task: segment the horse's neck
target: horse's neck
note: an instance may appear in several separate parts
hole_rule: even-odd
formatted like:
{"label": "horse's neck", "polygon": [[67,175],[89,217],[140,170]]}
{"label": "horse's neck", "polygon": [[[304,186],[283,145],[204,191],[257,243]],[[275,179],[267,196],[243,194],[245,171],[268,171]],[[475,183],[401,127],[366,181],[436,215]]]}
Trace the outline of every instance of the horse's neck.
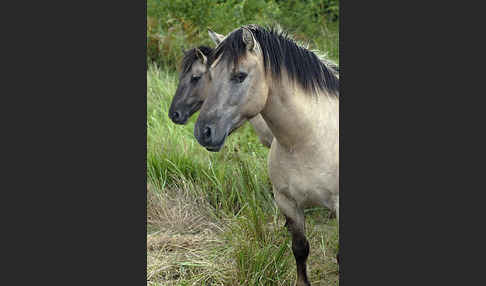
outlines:
{"label": "horse's neck", "polygon": [[337,98],[331,97],[326,94],[313,95],[305,94],[303,90],[297,87],[291,88],[287,88],[278,86],[270,89],[268,99],[265,107],[261,113],[280,146],[291,152],[302,150],[305,152],[311,149],[321,148],[333,149],[338,146],[339,128],[339,102]]}
{"label": "horse's neck", "polygon": [[253,127],[261,143],[266,146],[270,148],[273,139],[273,135],[270,130],[266,123],[262,117],[261,114],[257,114],[257,115],[250,119],[249,120],[250,123]]}

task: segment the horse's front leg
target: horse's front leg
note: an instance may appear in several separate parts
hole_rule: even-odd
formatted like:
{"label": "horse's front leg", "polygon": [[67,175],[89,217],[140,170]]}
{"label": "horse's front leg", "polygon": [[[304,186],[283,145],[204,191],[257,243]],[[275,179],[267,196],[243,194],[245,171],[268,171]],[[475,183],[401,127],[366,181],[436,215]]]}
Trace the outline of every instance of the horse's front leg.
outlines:
{"label": "horse's front leg", "polygon": [[292,218],[286,215],[286,226],[291,234],[292,238],[292,248],[293,254],[295,258],[297,270],[297,277],[296,286],[309,286],[311,285],[308,280],[306,268],[306,263],[309,253],[309,243],[305,236],[304,228],[305,220],[303,211],[298,210],[296,216]]}
{"label": "horse's front leg", "polygon": [[[339,233],[339,200],[339,195],[336,200],[335,207],[335,212],[337,217],[338,233]],[[340,246],[339,246],[337,255],[336,256],[337,261],[339,269],[339,274],[341,275],[340,258]]]}

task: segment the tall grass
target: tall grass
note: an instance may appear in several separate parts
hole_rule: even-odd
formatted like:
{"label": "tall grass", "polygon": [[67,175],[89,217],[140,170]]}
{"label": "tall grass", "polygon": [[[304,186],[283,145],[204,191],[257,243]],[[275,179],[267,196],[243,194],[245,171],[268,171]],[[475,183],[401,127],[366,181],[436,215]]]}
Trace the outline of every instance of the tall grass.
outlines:
{"label": "tall grass", "polygon": [[[246,124],[230,136],[222,150],[217,153],[209,152],[197,143],[193,135],[196,113],[186,126],[174,125],[166,114],[177,85],[177,75],[172,71],[150,64],[147,74],[147,178],[150,185],[147,214],[149,218],[148,226],[151,245],[148,254],[148,284],[153,285],[291,285],[295,277],[295,264],[290,245],[290,237],[284,226],[284,220],[274,203],[267,171],[267,161],[268,149],[261,144],[250,125]],[[328,210],[316,209],[307,212],[307,233],[311,246],[311,254],[309,258],[309,276],[314,285],[337,285],[337,268],[335,257],[337,246],[337,227],[334,219],[329,219]]]}

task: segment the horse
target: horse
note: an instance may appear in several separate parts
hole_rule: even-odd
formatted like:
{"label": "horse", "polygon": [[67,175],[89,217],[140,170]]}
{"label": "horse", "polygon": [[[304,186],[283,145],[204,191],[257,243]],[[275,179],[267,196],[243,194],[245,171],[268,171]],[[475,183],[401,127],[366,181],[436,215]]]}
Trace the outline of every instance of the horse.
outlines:
{"label": "horse", "polygon": [[[201,76],[207,71],[207,58],[213,50],[209,47],[205,46],[200,46],[187,51],[183,51],[184,55],[181,66],[181,71],[179,75],[179,83],[171,103],[168,115],[174,123],[184,125],[193,114],[199,110],[204,100],[203,93],[199,92],[203,89],[203,84],[200,80]],[[257,115],[249,121],[253,127],[261,143],[268,148],[270,148],[273,136],[270,130],[261,116]],[[209,36],[215,41],[225,37],[212,31]]]}
{"label": "horse", "polygon": [[309,253],[309,244],[305,234],[305,222],[304,209],[315,206],[323,206],[335,211],[339,222],[339,76],[321,59],[313,52],[299,45],[284,32],[255,25],[247,25],[234,30],[213,50],[208,61],[209,68],[203,76],[204,86],[203,91],[205,100],[201,107],[194,129],[194,135],[200,145],[213,152],[220,151],[228,137],[245,122],[260,114],[274,135],[268,158],[268,169],[276,204],[286,219],[286,226],[292,237],[292,250],[296,263],[297,278],[295,286],[309,286],[306,263]]}

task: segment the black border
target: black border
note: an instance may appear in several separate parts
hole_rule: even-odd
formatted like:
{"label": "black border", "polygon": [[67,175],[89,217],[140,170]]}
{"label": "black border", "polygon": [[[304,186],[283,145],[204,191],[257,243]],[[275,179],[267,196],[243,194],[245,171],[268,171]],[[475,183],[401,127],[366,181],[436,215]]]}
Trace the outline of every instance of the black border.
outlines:
{"label": "black border", "polygon": [[477,158],[484,146],[484,140],[467,137],[484,131],[484,121],[477,118],[478,114],[483,114],[483,104],[471,104],[471,100],[481,93],[483,86],[475,87],[473,77],[483,75],[469,66],[479,64],[475,47],[482,55],[484,48],[480,45],[468,45],[465,36],[475,39],[484,25],[477,24],[482,9],[453,5],[436,5],[432,2],[359,1],[351,2],[340,1],[340,62],[340,239],[341,269],[340,286],[345,276],[347,285],[469,285],[475,270],[482,276],[482,271],[477,270],[479,264],[468,257],[477,253],[477,244],[471,243],[483,236],[468,233],[485,223],[472,213],[485,201],[474,197],[484,182],[474,182],[472,174],[483,169],[467,161]]}
{"label": "black border", "polygon": [[344,285],[344,249],[343,245],[344,221],[344,212],[343,203],[344,199],[343,174],[342,170],[343,170],[342,154],[343,154],[343,112],[343,96],[344,87],[343,83],[344,67],[344,63],[343,50],[344,44],[343,29],[344,25],[343,18],[344,12],[343,3],[340,2],[339,9],[339,22],[339,56],[340,54],[339,63],[339,80],[340,92],[339,119],[340,123],[339,130],[339,146],[340,160],[339,183],[339,210],[340,214],[339,221],[339,248],[338,252],[339,260],[339,285]]}
{"label": "black border", "polygon": [[[4,271],[4,279],[9,275],[20,284],[77,285],[146,285],[146,57],[146,1],[101,1],[83,3],[62,3],[22,4],[22,14],[12,19],[10,27],[15,30],[16,39],[3,39],[16,47],[8,56],[16,67],[11,74],[19,75],[19,80],[8,93],[2,93],[5,97],[18,102],[19,110],[14,109],[15,103],[3,105],[14,111],[7,118],[16,134],[3,133],[4,138],[14,139],[13,146],[7,149],[13,158],[6,168],[19,173],[18,177],[7,175],[11,181],[1,180],[11,185],[0,188],[6,194],[14,197],[11,202],[1,201],[12,207],[8,212],[15,229],[3,229],[3,237],[13,238],[8,248],[13,253],[1,252],[12,270]],[[13,13],[14,9],[4,12]]]}
{"label": "black border", "polygon": [[[97,285],[140,285],[146,283],[146,2],[97,2],[71,4],[39,5],[18,9],[26,12],[11,23],[27,22],[28,29],[11,24],[17,37],[3,43],[14,43],[14,49],[6,55],[13,61],[11,73],[20,76],[18,83],[9,77],[3,82],[12,84],[12,90],[4,93],[4,97],[20,107],[4,120],[15,131],[2,133],[4,140],[14,142],[5,149],[11,158],[3,158],[8,170],[18,171],[18,177],[4,172],[2,190],[4,195],[13,196],[11,201],[3,200],[5,207],[11,207],[4,216],[14,227],[3,230],[7,250],[1,254],[15,269],[3,272],[25,285],[30,278],[34,283]],[[475,200],[467,190],[477,191],[484,184],[475,182],[466,174],[471,167],[463,158],[478,157],[471,145],[477,140],[451,140],[451,133],[482,134],[483,123],[472,115],[482,114],[482,105],[461,106],[460,96],[467,96],[469,100],[480,92],[472,90],[468,62],[477,63],[477,58],[461,61],[461,55],[468,56],[471,50],[461,50],[457,37],[480,25],[459,26],[471,14],[454,5],[450,14],[433,4],[389,1],[377,3],[367,1],[348,3],[341,1],[340,6],[340,265],[342,286],[345,266],[348,285],[437,285],[439,280],[463,282],[472,275],[469,260],[457,254],[477,253],[471,242],[477,236],[466,233],[467,229],[481,229],[482,221],[465,226],[478,215],[467,211],[481,209],[482,199]],[[459,61],[450,60],[452,55],[458,55]]]}

